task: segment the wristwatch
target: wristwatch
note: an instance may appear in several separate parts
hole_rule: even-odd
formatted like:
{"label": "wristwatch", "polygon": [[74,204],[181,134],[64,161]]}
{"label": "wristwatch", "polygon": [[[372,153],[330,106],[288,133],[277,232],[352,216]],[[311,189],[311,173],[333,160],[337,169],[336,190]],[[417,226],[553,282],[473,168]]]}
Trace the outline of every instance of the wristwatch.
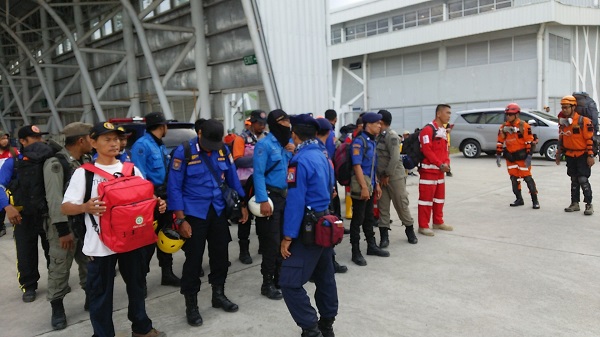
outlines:
{"label": "wristwatch", "polygon": [[179,226],[184,222],[186,221],[185,218],[178,218],[174,220],[174,224],[178,226]]}

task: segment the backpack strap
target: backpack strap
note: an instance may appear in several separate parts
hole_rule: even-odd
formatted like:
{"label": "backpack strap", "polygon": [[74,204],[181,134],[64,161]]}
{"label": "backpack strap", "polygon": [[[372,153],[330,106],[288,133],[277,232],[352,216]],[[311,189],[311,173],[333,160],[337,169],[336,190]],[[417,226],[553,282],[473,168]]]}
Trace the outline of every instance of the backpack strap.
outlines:
{"label": "backpack strap", "polygon": [[61,165],[63,170],[63,194],[66,190],[67,184],[70,179],[73,172],[72,168],[67,159],[63,154],[59,153],[58,152],[55,156]]}
{"label": "backpack strap", "polygon": [[97,167],[92,163],[86,163],[81,166],[81,167],[87,171],[89,171],[99,175],[109,180],[117,179],[113,175]]}
{"label": "backpack strap", "polygon": [[184,151],[184,159],[186,160],[186,164],[190,164],[189,163],[191,160],[191,155],[192,157],[191,150],[191,146],[188,140],[182,143],[182,144]]}
{"label": "backpack strap", "polygon": [[133,176],[134,174],[134,164],[131,162],[125,162],[124,164],[123,162],[122,172],[123,176]]}

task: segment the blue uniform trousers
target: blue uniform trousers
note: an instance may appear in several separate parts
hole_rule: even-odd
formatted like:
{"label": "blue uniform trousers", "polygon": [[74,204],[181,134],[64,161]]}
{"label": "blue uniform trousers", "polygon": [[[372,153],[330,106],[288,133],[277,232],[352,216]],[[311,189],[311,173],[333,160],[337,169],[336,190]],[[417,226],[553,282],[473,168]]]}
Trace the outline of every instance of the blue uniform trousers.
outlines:
{"label": "blue uniform trousers", "polygon": [[211,205],[207,215],[207,219],[203,219],[191,216],[185,216],[192,229],[192,234],[191,238],[187,239],[182,248],[184,250],[186,258],[183,267],[181,282],[181,294],[186,295],[197,294],[200,290],[200,272],[202,265],[202,260],[206,244],[208,242],[209,263],[210,267],[210,274],[208,275],[209,283],[215,285],[224,285],[227,276],[229,259],[228,254],[228,245],[231,240],[228,223],[223,211],[221,216],[217,216],[216,212]]}
{"label": "blue uniform trousers", "polygon": [[120,273],[125,283],[129,301],[128,308],[128,318],[132,323],[132,331],[139,334],[147,334],[152,328],[152,322],[147,315],[145,308],[144,290],[145,276],[143,259],[145,246],[129,252],[120,253],[102,257],[95,257],[88,263],[87,290],[90,318],[93,328],[95,337],[113,337],[115,333],[112,317],[113,307],[113,295],[115,275],[115,267],[118,260]]}
{"label": "blue uniform trousers", "polygon": [[318,319],[317,314],[311,303],[306,291],[303,286],[312,277],[316,285],[315,302],[321,317],[332,318],[337,315],[338,307],[338,301],[337,290],[332,259],[333,248],[325,248],[317,246],[307,246],[301,243],[298,239],[294,239],[290,247],[291,256],[283,260],[279,282],[285,302],[296,324],[302,328],[310,328],[316,326]]}

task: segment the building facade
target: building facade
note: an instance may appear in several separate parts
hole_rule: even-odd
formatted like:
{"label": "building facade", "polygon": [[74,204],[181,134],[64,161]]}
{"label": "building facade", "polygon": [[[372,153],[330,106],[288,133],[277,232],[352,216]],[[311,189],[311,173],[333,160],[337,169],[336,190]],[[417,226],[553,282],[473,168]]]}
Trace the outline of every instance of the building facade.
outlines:
{"label": "building facade", "polygon": [[392,128],[412,130],[433,119],[435,106],[439,103],[448,103],[457,111],[469,109],[504,106],[510,102],[516,102],[525,108],[541,109],[547,104],[555,116],[560,109],[560,98],[575,91],[586,91],[598,102],[599,93],[600,7],[598,0],[436,0],[432,1],[406,0],[366,0],[355,4],[330,10],[330,36],[329,53],[332,64],[332,88],[334,107],[345,115],[341,123],[352,123],[358,112],[387,109],[395,116]]}

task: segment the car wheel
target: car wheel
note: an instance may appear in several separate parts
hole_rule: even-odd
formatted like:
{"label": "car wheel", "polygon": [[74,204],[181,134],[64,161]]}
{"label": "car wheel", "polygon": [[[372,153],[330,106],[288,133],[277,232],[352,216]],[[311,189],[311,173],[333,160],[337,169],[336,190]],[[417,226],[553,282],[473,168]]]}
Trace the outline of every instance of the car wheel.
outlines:
{"label": "car wheel", "polygon": [[468,140],[464,143],[463,148],[463,155],[467,158],[476,158],[480,156],[481,150],[480,144],[477,141],[473,140]]}
{"label": "car wheel", "polygon": [[554,161],[555,160],[558,147],[558,142],[556,141],[550,141],[545,147],[542,153],[546,160]]}

